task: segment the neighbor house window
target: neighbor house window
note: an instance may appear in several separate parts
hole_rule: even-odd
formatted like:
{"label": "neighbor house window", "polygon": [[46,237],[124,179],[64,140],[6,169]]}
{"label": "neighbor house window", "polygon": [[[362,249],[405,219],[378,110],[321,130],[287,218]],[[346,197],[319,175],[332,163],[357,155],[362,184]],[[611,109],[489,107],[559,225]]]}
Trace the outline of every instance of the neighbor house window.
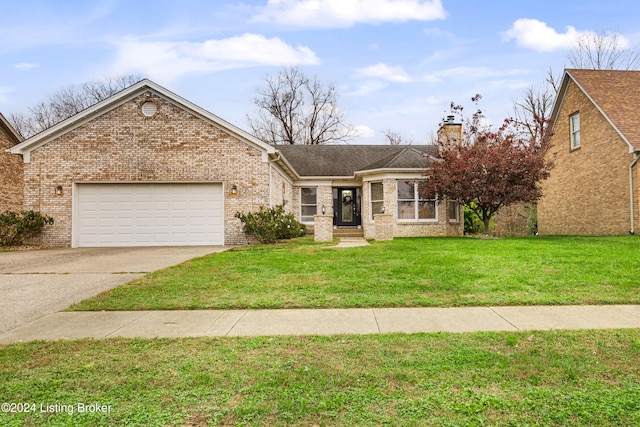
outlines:
{"label": "neighbor house window", "polygon": [[305,222],[310,223],[314,222],[314,217],[317,213],[317,188],[301,188],[301,222]]}
{"label": "neighbor house window", "polygon": [[580,116],[578,112],[570,116],[570,121],[571,143],[571,149],[579,148],[581,144],[580,139]]}
{"label": "neighbor house window", "polygon": [[381,182],[370,183],[371,197],[371,219],[374,220],[374,215],[383,213],[384,201],[383,183]]}
{"label": "neighbor house window", "polygon": [[436,208],[437,202],[435,193],[427,191],[420,185],[423,181],[408,181],[398,180],[397,185],[398,215],[398,220],[437,220],[437,210]]}
{"label": "neighbor house window", "polygon": [[456,201],[449,200],[447,203],[448,218],[450,222],[459,222],[459,203]]}

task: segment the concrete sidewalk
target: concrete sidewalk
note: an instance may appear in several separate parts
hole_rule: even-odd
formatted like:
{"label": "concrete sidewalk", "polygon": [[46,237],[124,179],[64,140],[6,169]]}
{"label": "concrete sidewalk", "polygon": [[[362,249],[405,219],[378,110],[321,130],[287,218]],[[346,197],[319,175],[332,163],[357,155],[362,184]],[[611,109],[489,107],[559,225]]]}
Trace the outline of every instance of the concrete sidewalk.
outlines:
{"label": "concrete sidewalk", "polygon": [[369,334],[398,332],[407,333],[444,331],[449,332],[502,331],[568,329],[640,328],[640,305],[612,305],[608,306],[536,306],[514,307],[337,309],[238,310],[167,311],[89,312],[58,312],[0,335],[0,345],[25,341],[91,338],[132,337],[152,338],[159,337],[250,336],[295,335]]}

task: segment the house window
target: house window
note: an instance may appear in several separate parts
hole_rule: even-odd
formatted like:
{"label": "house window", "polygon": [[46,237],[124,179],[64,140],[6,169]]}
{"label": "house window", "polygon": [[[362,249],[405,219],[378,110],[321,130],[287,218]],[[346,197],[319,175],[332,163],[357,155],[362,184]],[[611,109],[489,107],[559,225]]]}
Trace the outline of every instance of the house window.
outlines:
{"label": "house window", "polygon": [[450,222],[459,222],[459,203],[456,201],[449,200],[447,203],[448,218]]}
{"label": "house window", "polygon": [[398,220],[437,220],[437,199],[435,193],[427,191],[423,188],[420,189],[422,181],[397,181],[398,216]]}
{"label": "house window", "polygon": [[579,148],[581,144],[580,139],[580,116],[578,112],[570,116],[570,121],[571,143],[571,149]]}
{"label": "house window", "polygon": [[317,188],[301,188],[301,222],[312,223],[314,222],[314,217],[317,213]]}
{"label": "house window", "polygon": [[371,219],[374,220],[374,215],[383,213],[384,201],[383,182],[375,182],[370,184],[371,195],[370,199],[371,207]]}

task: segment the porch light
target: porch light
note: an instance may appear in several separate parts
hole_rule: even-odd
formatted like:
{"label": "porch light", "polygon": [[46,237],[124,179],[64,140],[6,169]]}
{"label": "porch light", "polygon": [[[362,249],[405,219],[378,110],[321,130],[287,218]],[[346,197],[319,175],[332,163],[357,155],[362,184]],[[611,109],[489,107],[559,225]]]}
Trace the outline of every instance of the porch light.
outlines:
{"label": "porch light", "polygon": [[237,195],[237,187],[235,183],[233,185],[232,183],[231,190],[231,195]]}
{"label": "porch light", "polygon": [[381,213],[384,214],[385,212],[385,207],[383,204],[381,208]]}
{"label": "porch light", "polygon": [[62,196],[63,194],[63,187],[60,185],[59,185],[55,187],[55,195],[58,196]]}
{"label": "porch light", "polygon": [[326,209],[325,205],[322,205],[321,210],[322,215],[325,215],[326,211]]}

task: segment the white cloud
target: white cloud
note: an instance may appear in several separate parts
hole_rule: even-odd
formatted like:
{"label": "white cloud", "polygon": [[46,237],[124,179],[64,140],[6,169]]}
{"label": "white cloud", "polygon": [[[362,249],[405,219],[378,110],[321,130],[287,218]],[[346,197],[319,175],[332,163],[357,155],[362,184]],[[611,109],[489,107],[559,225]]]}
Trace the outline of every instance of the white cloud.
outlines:
{"label": "white cloud", "polygon": [[443,104],[441,100],[438,97],[434,96],[428,96],[426,97],[421,97],[416,99],[416,103],[420,105],[434,106],[438,106]]}
{"label": "white cloud", "polygon": [[28,70],[33,69],[39,67],[39,64],[35,63],[30,63],[23,62],[19,63],[13,64],[13,67],[22,70]]}
{"label": "white cloud", "polygon": [[407,74],[401,66],[390,66],[384,63],[379,63],[374,65],[356,70],[356,76],[363,77],[378,78],[384,80],[401,83],[409,83],[412,79]]}
{"label": "white cloud", "polygon": [[375,136],[375,131],[368,126],[364,125],[357,125],[352,127],[360,138],[370,138]]}
{"label": "white cloud", "polygon": [[522,18],[515,21],[510,29],[503,34],[505,40],[515,39],[518,46],[524,47],[540,51],[552,51],[560,49],[568,49],[575,45],[575,43],[580,34],[574,27],[568,26],[565,33],[559,33],[545,23],[539,20]]}
{"label": "white cloud", "polygon": [[507,76],[516,76],[528,73],[523,69],[512,69],[500,70],[487,67],[474,67],[460,66],[447,69],[439,70],[421,77],[422,81],[432,84],[440,84],[444,82],[469,81],[474,81],[476,82],[481,80],[501,78]]}
{"label": "white cloud", "polygon": [[185,74],[216,71],[257,66],[308,65],[320,64],[319,60],[312,50],[304,46],[292,47],[278,38],[267,38],[261,35],[247,33],[239,36],[218,40],[207,40],[203,42],[150,42],[129,38],[121,40],[117,43],[117,56],[111,67],[114,73],[119,74],[138,72],[157,80],[165,84]]}
{"label": "white cloud", "polygon": [[[571,26],[567,26],[566,32],[560,33],[543,22],[535,19],[529,19],[523,18],[515,21],[510,29],[502,34],[506,41],[515,39],[517,45],[523,47],[543,52],[547,52],[564,49],[570,49],[576,46],[579,39],[595,40],[600,36],[593,31],[579,31]],[[610,33],[604,36],[611,40],[604,45],[614,46],[622,50],[630,48],[631,44],[625,37],[617,33]]]}
{"label": "white cloud", "polygon": [[350,92],[346,93],[347,96],[365,96],[383,89],[389,86],[385,83],[380,81],[374,80],[368,80],[361,83],[358,88]]}
{"label": "white cloud", "polygon": [[276,23],[283,25],[322,28],[345,28],[361,23],[404,22],[411,20],[428,21],[445,18],[446,13],[440,0],[268,0],[268,4],[261,13],[252,19],[256,22]]}
{"label": "white cloud", "polygon": [[6,87],[0,86],[0,104],[4,104],[9,102],[9,98],[8,94],[13,91],[10,87]]}

